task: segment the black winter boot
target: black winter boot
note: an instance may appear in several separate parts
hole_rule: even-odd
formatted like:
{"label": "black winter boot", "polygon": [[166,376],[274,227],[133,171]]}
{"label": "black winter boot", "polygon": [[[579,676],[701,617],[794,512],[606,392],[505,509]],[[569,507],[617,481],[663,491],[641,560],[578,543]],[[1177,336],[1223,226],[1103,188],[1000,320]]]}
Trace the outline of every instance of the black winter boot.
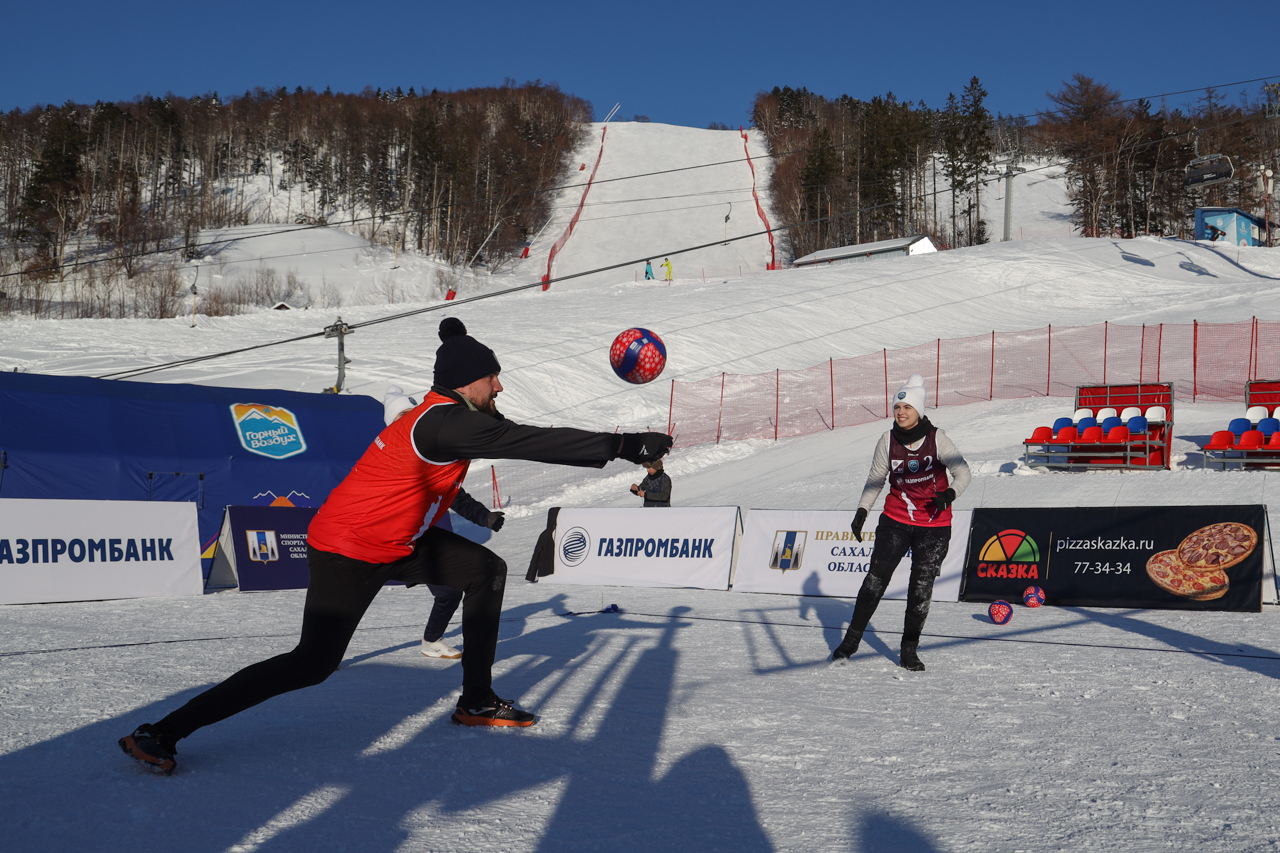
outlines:
{"label": "black winter boot", "polygon": [[901,649],[900,658],[900,666],[910,671],[922,672],[925,671],[925,666],[918,656],[916,647],[909,647]]}

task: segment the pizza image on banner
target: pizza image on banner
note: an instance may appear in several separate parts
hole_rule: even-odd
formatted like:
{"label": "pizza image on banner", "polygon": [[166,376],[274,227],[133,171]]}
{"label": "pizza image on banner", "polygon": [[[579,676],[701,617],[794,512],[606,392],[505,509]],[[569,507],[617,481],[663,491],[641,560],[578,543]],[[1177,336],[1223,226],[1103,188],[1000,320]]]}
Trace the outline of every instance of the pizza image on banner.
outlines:
{"label": "pizza image on banner", "polygon": [[1246,559],[1256,546],[1258,539],[1257,533],[1247,525],[1233,522],[1208,525],[1187,536],[1177,548],[1177,557],[1188,570],[1203,572],[1215,572],[1235,565]]}
{"label": "pizza image on banner", "polygon": [[1166,550],[1153,555],[1147,562],[1146,571],[1153,582],[1166,591],[1198,601],[1212,600],[1224,596],[1229,588],[1229,580],[1224,570],[1201,572],[1192,570],[1182,563],[1175,550]]}

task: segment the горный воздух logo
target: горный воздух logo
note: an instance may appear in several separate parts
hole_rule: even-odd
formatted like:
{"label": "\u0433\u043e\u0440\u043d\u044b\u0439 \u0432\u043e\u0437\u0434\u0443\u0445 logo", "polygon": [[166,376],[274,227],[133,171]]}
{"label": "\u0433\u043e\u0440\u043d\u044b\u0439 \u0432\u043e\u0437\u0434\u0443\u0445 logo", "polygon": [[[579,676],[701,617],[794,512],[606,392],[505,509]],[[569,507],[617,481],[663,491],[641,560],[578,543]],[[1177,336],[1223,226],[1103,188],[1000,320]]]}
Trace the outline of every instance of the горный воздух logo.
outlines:
{"label": "\u0433\u043e\u0440\u043d\u044b\u0439 \u0432\u043e\u0437\u0434\u0443\u0445 logo", "polygon": [[1020,530],[1011,529],[1002,531],[988,539],[980,551],[977,572],[978,577],[993,578],[1041,578],[1038,566],[1041,555],[1037,544],[1032,537]]}
{"label": "\u0433\u043e\u0440\u043d\u044b\u0439 \u0432\u043e\u0437\u0434\u0443\u0445 logo", "polygon": [[296,416],[287,409],[260,404],[237,404],[229,406],[241,445],[248,451],[273,459],[284,459],[306,451],[306,444]]}
{"label": "\u0433\u043e\u0440\u043d\u044b\u0439 \u0432\u043e\u0437\u0434\u0443\u0445 logo", "polygon": [[573,527],[568,530],[561,539],[559,549],[561,560],[566,566],[576,566],[585,560],[588,555],[589,549],[590,537],[586,530],[580,527]]}

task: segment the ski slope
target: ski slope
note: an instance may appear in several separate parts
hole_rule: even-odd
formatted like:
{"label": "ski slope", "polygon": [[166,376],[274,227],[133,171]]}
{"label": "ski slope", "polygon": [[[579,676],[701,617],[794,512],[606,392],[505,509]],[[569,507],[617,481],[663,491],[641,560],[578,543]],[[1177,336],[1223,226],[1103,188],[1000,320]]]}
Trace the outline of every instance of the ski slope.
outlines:
{"label": "ski slope", "polygon": [[[852,605],[845,600],[691,591],[533,585],[521,580],[549,505],[631,506],[632,471],[613,469],[510,510],[508,523],[489,543],[512,569],[494,684],[541,716],[531,731],[462,731],[447,724],[461,670],[416,651],[431,598],[421,589],[388,589],[377,599],[338,672],[321,686],[273,700],[181,742],[175,777],[150,777],[120,755],[113,741],[246,664],[293,647],[303,592],[7,607],[0,624],[0,816],[7,850],[316,851],[645,850],[1052,851],[1075,849],[1262,851],[1280,837],[1273,772],[1280,679],[1280,609],[1249,615],[1070,608],[1017,609],[1010,625],[992,626],[981,605],[935,603],[921,650],[929,671],[909,674],[895,667],[903,603],[884,601],[850,667],[825,668]],[[673,284],[635,282],[633,269],[580,286],[527,291],[359,330],[347,340],[349,392],[380,396],[390,382],[418,392],[429,384],[439,318],[457,315],[503,362],[502,410],[519,421],[611,429],[665,425],[670,379],[782,369],[945,337],[1056,325],[1248,320],[1280,318],[1280,252],[1156,240],[1082,240],[1061,235],[867,264],[699,278],[680,274]],[[976,477],[957,507],[1280,502],[1280,477],[1205,470],[1196,444],[1243,407],[1178,401],[1173,471],[1046,473],[1021,466],[1021,439],[1070,409],[1070,400],[1034,398],[928,410],[968,457]],[[0,321],[0,369],[90,375],[262,343],[390,313],[383,303],[189,320]],[[791,439],[689,447],[669,459],[675,505],[845,509],[855,504],[882,422]],[[335,380],[335,343],[318,338],[149,375],[148,380],[317,391]],[[642,237],[646,218],[597,219],[594,239],[586,213],[561,262],[591,269],[676,244],[705,225],[710,207],[652,218],[675,231]],[[632,324],[654,328],[668,344],[668,372],[650,387],[626,387],[608,370],[607,342]],[[635,145],[684,150],[687,129],[632,125]],[[354,260],[360,248],[315,232],[306,251]],[[618,175],[649,171],[647,164],[618,161]],[[521,266],[511,281],[538,280]]]}
{"label": "ski slope", "polygon": [[[517,267],[519,274],[545,274],[551,246],[564,234],[580,202],[582,215],[553,265],[552,278],[579,277],[555,284],[555,289],[585,287],[643,279],[645,259],[651,259],[655,277],[665,278],[660,265],[668,252],[711,243],[716,245],[671,257],[673,279],[685,281],[765,269],[770,259],[767,236],[723,242],[765,230],[752,197],[753,175],[745,159],[743,139],[738,131],[716,131],[647,123],[627,122],[595,125],[572,162],[584,167],[573,175],[583,184],[596,171],[590,189],[574,185],[558,195],[550,222],[531,246],[530,258]],[[771,164],[761,133],[749,130],[747,146],[755,169],[755,186],[765,205]],[[611,271],[582,275],[589,271],[638,258],[638,263]]]}

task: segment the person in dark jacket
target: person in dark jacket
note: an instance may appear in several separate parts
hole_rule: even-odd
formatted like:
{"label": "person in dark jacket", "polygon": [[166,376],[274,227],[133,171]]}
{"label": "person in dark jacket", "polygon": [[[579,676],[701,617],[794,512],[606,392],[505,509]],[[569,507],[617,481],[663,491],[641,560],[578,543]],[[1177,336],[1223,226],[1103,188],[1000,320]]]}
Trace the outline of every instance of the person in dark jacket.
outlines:
{"label": "person in dark jacket", "polygon": [[642,498],[644,507],[670,507],[670,503],[672,483],[671,478],[663,471],[663,464],[661,459],[656,459],[645,465],[647,474],[639,484],[632,484],[629,491]]}
{"label": "person in dark jacket", "polygon": [[437,349],[432,390],[421,404],[383,430],[318,511],[308,530],[309,585],[303,610],[301,636],[296,649],[245,668],[153,724],[144,724],[118,741],[121,750],[153,772],[170,776],[176,767],[176,742],[203,728],[283,693],[321,683],[335,671],[365,611],[387,580],[433,584],[463,590],[463,689],[451,721],[468,726],[530,726],[537,718],[496,694],[491,683],[506,577],[506,563],[489,549],[437,526],[453,502],[472,458],[519,459],[598,468],[619,457],[640,465],[666,454],[673,441],[661,433],[616,434],[520,425],[503,418],[494,401],[502,389],[499,362],[491,349],[469,336],[460,320],[447,317],[440,325],[441,347]]}

